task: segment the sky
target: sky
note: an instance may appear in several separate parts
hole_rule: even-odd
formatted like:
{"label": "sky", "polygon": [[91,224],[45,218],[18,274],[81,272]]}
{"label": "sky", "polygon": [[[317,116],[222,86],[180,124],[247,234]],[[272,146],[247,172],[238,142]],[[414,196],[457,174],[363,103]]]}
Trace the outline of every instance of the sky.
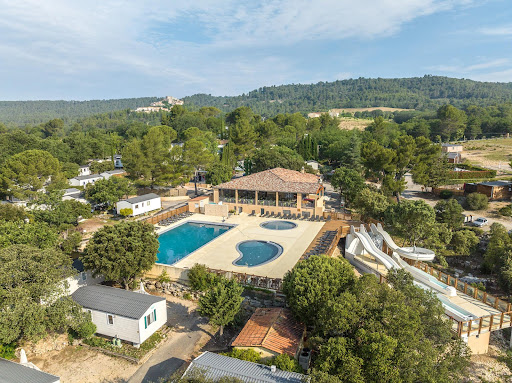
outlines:
{"label": "sky", "polygon": [[312,83],[362,77],[413,77],[428,74],[495,82],[512,82],[512,0],[246,0],[171,0],[133,1],[111,0],[0,0],[0,100],[78,100],[160,96],[181,97],[198,93],[217,95],[236,95],[264,86],[297,83]]}

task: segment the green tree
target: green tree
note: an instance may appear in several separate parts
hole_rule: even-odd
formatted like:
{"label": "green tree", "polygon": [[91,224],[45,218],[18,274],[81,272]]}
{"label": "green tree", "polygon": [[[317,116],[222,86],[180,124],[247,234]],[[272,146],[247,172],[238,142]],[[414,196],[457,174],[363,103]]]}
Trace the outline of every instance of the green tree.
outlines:
{"label": "green tree", "polygon": [[461,255],[470,255],[476,248],[479,242],[479,238],[477,236],[474,231],[465,229],[466,230],[461,230],[454,232],[452,237],[451,244],[456,254]]}
{"label": "green tree", "polygon": [[79,218],[88,218],[92,217],[90,205],[74,200],[62,200],[63,192],[51,192],[49,193],[43,194],[33,203],[29,205],[32,206],[32,213],[37,221],[42,221],[61,229],[63,228],[63,225],[77,225]]}
{"label": "green tree", "polygon": [[93,161],[90,165],[90,169],[91,173],[95,174],[99,174],[114,169],[114,162],[112,161],[102,161],[104,162]]}
{"label": "green tree", "polygon": [[66,278],[74,274],[69,256],[55,250],[43,250],[23,245],[15,245],[0,250],[0,343],[9,343],[23,338],[36,340],[44,336],[50,331],[64,331],[75,318],[81,315],[81,311],[71,299],[58,299],[66,295],[67,285],[61,282]]}
{"label": "green tree", "polygon": [[199,264],[195,264],[188,272],[188,278],[191,286],[193,290],[200,291],[206,291],[219,283],[219,279],[220,277],[213,273],[208,271],[208,269],[205,265]]}
{"label": "green tree", "polygon": [[0,193],[7,195],[11,194],[16,197],[21,199],[33,197],[45,185],[49,186],[57,181],[60,175],[60,164],[58,160],[49,153],[41,150],[29,150],[16,154],[6,160],[0,169]]}
{"label": "green tree", "polygon": [[127,217],[133,215],[133,209],[129,208],[123,208],[125,209],[120,209],[119,213],[124,217]]}
{"label": "green tree", "polygon": [[49,121],[41,126],[41,130],[45,136],[46,137],[55,136],[53,135],[58,135],[63,132],[64,127],[64,123],[62,119],[54,119]]}
{"label": "green tree", "polygon": [[229,132],[229,138],[233,145],[233,152],[235,156],[238,160],[242,160],[251,154],[255,147],[255,143],[257,139],[257,134],[254,128],[247,119],[238,120],[234,125],[230,125]]}
{"label": "green tree", "polygon": [[120,177],[109,177],[111,178],[99,180],[93,184],[88,184],[86,187],[86,197],[87,199],[100,204],[104,203],[112,207],[120,200],[129,196],[127,195],[135,194],[135,188],[130,183],[128,179]]}
{"label": "green tree", "polygon": [[470,210],[483,210],[487,208],[488,206],[488,198],[486,195],[479,193],[470,193],[470,194],[466,196],[466,207]]}
{"label": "green tree", "polygon": [[233,170],[231,166],[226,165],[221,162],[214,162],[207,167],[206,172],[207,170],[206,177],[206,182],[215,186],[220,184],[226,182],[230,181],[233,176]]}
{"label": "green tree", "polygon": [[194,176],[194,180],[195,194],[198,194],[197,186],[197,182],[198,174],[199,170],[205,169],[213,162],[215,158],[213,154],[208,150],[203,142],[195,139],[190,139],[185,142],[184,149],[184,165],[191,169]]}
{"label": "green tree", "polygon": [[138,221],[134,222],[122,222],[113,226],[105,226],[97,231],[87,245],[85,254],[81,258],[86,270],[92,270],[94,275],[103,275],[107,281],[121,281],[127,290],[132,281],[146,271],[150,270],[157,259],[157,254],[159,243],[152,225]]}
{"label": "green tree", "polygon": [[283,280],[283,290],[286,295],[288,304],[298,318],[307,325],[321,326],[319,315],[318,315],[328,302],[341,294],[353,284],[355,276],[351,265],[345,259],[337,258],[330,258],[323,256],[315,256],[298,263],[291,271],[287,272]]}
{"label": "green tree", "polygon": [[334,188],[339,189],[342,194],[347,197],[348,201],[353,201],[359,194],[366,187],[365,180],[358,171],[352,168],[347,168],[341,167],[336,169],[331,179],[331,183]]}
{"label": "green tree", "polygon": [[439,108],[437,112],[437,116],[440,120],[439,124],[439,128],[438,132],[444,140],[454,139],[458,139],[462,138],[465,128],[466,118],[467,120],[466,114],[462,111],[453,106],[448,104],[443,106]]}
{"label": "green tree", "polygon": [[441,200],[437,202],[434,208],[437,222],[449,224],[447,225],[452,229],[457,229],[463,226],[464,218],[463,212],[464,210],[457,200],[453,199],[449,199],[447,200]]}
{"label": "green tree", "polygon": [[207,291],[199,300],[199,311],[201,315],[208,317],[211,323],[219,326],[220,337],[222,337],[224,328],[227,325],[233,322],[237,313],[240,311],[240,307],[243,300],[241,296],[243,289],[235,280],[228,280],[222,277],[217,284]]}
{"label": "green tree", "polygon": [[38,247],[42,249],[47,249],[54,248],[58,245],[59,239],[59,235],[56,229],[44,222],[38,222],[28,223],[16,221],[9,221],[7,222],[0,222],[0,248],[2,248],[17,244],[29,245],[34,247]]}
{"label": "green tree", "polygon": [[24,220],[29,218],[28,214],[24,208],[22,207],[6,203],[0,205],[0,221],[19,221]]}
{"label": "green tree", "polygon": [[378,191],[372,190],[369,188],[363,188],[353,201],[352,206],[360,215],[363,220],[367,218],[374,218],[378,220],[382,219],[384,213],[387,209],[390,203],[387,197]]}
{"label": "green tree", "polygon": [[226,353],[221,353],[221,355],[223,355],[238,359],[255,363],[261,363],[261,357],[260,353],[255,350],[250,348],[246,349],[233,348],[232,350]]}
{"label": "green tree", "polygon": [[427,238],[436,224],[434,209],[422,200],[417,200],[413,201],[409,200],[403,200],[400,204],[390,205],[385,214],[386,222],[390,224],[399,235],[405,238],[408,238],[411,245],[415,246],[418,240]]}
{"label": "green tree", "polygon": [[299,171],[305,166],[304,160],[298,153],[291,149],[283,146],[276,146],[269,148],[263,148],[256,151],[252,157],[251,160],[253,164],[251,171],[254,172],[258,172],[279,167]]}

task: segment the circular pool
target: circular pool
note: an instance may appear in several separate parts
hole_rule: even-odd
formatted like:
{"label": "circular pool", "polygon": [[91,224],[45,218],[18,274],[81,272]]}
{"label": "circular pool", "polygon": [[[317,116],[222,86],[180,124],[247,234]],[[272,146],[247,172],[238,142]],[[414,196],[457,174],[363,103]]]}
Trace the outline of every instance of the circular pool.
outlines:
{"label": "circular pool", "polygon": [[289,230],[297,227],[297,224],[293,222],[287,221],[276,220],[274,221],[267,221],[260,224],[261,227],[272,230]]}
{"label": "circular pool", "polygon": [[283,250],[282,246],[274,242],[259,240],[247,240],[237,244],[236,248],[240,255],[233,263],[233,265],[250,267],[257,266],[270,262],[277,258],[282,254]]}

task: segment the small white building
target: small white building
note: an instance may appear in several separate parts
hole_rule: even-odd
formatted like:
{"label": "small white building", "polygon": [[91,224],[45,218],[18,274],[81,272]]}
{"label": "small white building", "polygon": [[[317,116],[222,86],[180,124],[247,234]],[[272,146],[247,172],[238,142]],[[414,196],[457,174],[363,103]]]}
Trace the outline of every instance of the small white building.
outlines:
{"label": "small white building", "polygon": [[60,379],[59,377],[42,371],[32,363],[28,362],[24,353],[23,348],[20,363],[0,358],[0,383],[60,383]]}
{"label": "small white building", "polygon": [[86,176],[91,174],[90,170],[90,166],[88,165],[83,165],[79,167],[79,172],[78,176]]}
{"label": "small white building", "polygon": [[156,210],[161,208],[161,199],[157,194],[153,193],[149,193],[141,196],[134,197],[124,200],[119,201],[117,204],[117,214],[120,214],[121,209],[132,209],[133,213],[132,216],[143,214],[151,211]]}
{"label": "small white building", "polygon": [[307,163],[306,164],[310,166],[315,170],[319,170],[319,163],[317,161],[313,160],[309,160],[305,162]]}
{"label": "small white building", "polygon": [[79,176],[72,178],[68,181],[71,186],[79,186],[83,187],[87,185],[88,184],[93,184],[97,181],[104,178],[101,175],[97,174],[91,174],[89,175]]}
{"label": "small white building", "polygon": [[75,270],[79,273],[71,277],[67,278],[68,286],[68,293],[72,294],[81,287],[95,285],[99,284],[104,281],[104,277],[102,276],[93,277],[92,272],[85,270],[82,262],[78,259],[74,259],[72,265]]}
{"label": "small white building", "polygon": [[152,295],[99,285],[92,285],[79,288],[72,295],[73,300],[79,304],[87,311],[91,313],[92,321],[97,327],[96,333],[110,337],[115,337],[128,342],[132,342],[134,346],[138,346],[164,325],[167,321],[167,310],[165,298]]}

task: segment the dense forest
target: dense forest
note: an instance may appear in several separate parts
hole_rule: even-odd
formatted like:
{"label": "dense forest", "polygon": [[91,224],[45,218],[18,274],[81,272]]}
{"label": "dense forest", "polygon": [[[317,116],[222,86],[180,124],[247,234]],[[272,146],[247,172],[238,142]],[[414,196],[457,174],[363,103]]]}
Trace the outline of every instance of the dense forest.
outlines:
{"label": "dense forest", "polygon": [[204,94],[199,94],[184,98],[185,103],[200,106],[214,106],[225,112],[230,111],[241,106],[249,106],[254,112],[266,117],[273,116],[279,113],[306,113],[318,111],[326,111],[333,108],[374,107],[391,107],[424,110],[434,110],[443,105],[448,103],[458,107],[465,107],[469,105],[487,106],[512,100],[512,83],[492,83],[427,75],[423,77],[389,79],[377,78],[373,79],[363,78],[313,84],[298,84],[264,87],[252,91],[247,94],[231,97],[216,97]]}
{"label": "dense forest", "polygon": [[45,100],[37,101],[0,101],[0,120],[5,124],[23,125],[26,124],[36,124],[56,118],[60,118],[66,122],[75,120],[80,118],[102,113],[126,109],[134,109],[138,107],[148,106],[150,103],[160,100],[156,97],[144,97],[140,98],[115,99],[107,100],[73,101],[49,101]]}

